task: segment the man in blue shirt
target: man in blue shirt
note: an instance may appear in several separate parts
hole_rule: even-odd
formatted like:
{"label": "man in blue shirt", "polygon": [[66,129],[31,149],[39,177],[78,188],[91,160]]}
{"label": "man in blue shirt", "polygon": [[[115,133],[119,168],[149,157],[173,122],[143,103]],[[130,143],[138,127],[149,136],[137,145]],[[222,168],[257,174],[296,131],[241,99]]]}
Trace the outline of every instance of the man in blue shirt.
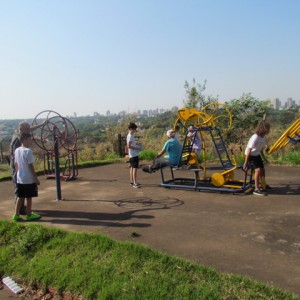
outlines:
{"label": "man in blue shirt", "polygon": [[[167,131],[167,135],[168,139],[165,143],[161,151],[159,152],[154,160],[153,164],[150,166],[145,166],[143,169],[144,172],[152,173],[154,171],[168,165],[175,166],[179,163],[181,157],[182,147],[179,141],[175,138],[176,132],[171,129]],[[167,153],[168,157],[166,158],[162,156]]]}

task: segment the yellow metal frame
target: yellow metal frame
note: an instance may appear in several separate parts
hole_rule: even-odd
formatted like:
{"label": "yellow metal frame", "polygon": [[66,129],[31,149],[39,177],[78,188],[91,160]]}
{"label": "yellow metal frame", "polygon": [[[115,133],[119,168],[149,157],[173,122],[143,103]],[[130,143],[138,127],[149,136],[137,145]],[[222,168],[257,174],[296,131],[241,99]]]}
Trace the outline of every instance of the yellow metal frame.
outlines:
{"label": "yellow metal frame", "polygon": [[[222,132],[225,133],[231,129],[232,123],[232,115],[230,111],[226,105],[216,102],[212,102],[207,105],[200,111],[194,108],[182,108],[178,110],[178,117],[174,125],[174,126],[181,124],[184,126],[184,130],[187,130],[188,126],[192,125],[197,128],[209,126],[214,127],[218,127],[222,126]],[[234,156],[232,156],[232,160],[234,164],[234,167],[221,173],[214,173],[211,177],[212,184],[217,187],[225,186],[231,188],[241,188],[235,185],[230,185],[230,182],[233,182],[235,176],[234,172],[237,168],[237,164]],[[203,164],[203,173],[204,179],[207,179],[206,172],[206,148],[205,137],[208,138],[208,137],[203,131],[198,131],[201,137],[204,163]],[[199,163],[197,157],[193,152],[189,154],[185,154],[186,156],[190,155],[190,158],[188,162],[189,165],[194,165],[199,169]],[[224,123],[227,124],[226,128],[223,127]]]}
{"label": "yellow metal frame", "polygon": [[298,118],[280,137],[273,145],[270,149],[269,148],[268,154],[274,153],[273,152],[286,146],[289,142],[289,138],[293,138],[297,137],[300,133],[300,118]]}

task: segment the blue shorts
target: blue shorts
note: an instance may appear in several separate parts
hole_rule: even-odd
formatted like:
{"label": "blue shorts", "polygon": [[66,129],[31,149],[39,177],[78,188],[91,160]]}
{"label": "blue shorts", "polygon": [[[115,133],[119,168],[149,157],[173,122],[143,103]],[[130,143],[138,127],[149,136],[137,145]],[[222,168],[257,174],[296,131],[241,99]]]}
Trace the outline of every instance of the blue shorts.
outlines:
{"label": "blue shorts", "polygon": [[20,198],[28,198],[37,197],[38,195],[38,190],[36,182],[31,184],[17,184],[16,192],[16,196]]}
{"label": "blue shorts", "polygon": [[137,156],[133,157],[131,157],[129,161],[130,162],[130,166],[133,168],[138,168],[139,166],[139,157]]}
{"label": "blue shorts", "polygon": [[250,156],[249,159],[249,165],[250,167],[255,169],[260,168],[264,168],[264,165],[263,161],[261,157],[261,155],[257,155],[259,156]]}

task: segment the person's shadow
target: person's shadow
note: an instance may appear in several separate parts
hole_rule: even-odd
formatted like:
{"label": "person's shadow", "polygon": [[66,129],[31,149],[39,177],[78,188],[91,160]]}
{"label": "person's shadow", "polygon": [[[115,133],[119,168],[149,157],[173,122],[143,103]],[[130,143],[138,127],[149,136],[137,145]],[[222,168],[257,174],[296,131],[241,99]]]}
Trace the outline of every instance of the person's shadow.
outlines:
{"label": "person's shadow", "polygon": [[[184,202],[178,199],[166,197],[154,200],[146,197],[141,198],[127,198],[114,201],[106,200],[75,200],[70,199],[68,200],[63,200],[67,202],[73,201],[75,206],[77,202],[86,202],[87,206],[89,202],[101,202],[112,203],[121,208],[127,208],[127,211],[115,213],[95,212],[85,212],[58,210],[36,210],[42,217],[39,222],[58,224],[64,224],[88,226],[98,226],[121,227],[147,227],[152,225],[148,223],[138,222],[133,222],[133,219],[145,220],[154,218],[154,216],[150,214],[138,214],[141,212],[151,211],[156,210],[169,209],[176,206],[182,205]],[[126,223],[130,219],[132,222]]]}
{"label": "person's shadow", "polygon": [[283,186],[273,186],[272,184],[272,188],[266,190],[268,194],[273,195],[300,195],[300,185],[298,184],[287,184]]}

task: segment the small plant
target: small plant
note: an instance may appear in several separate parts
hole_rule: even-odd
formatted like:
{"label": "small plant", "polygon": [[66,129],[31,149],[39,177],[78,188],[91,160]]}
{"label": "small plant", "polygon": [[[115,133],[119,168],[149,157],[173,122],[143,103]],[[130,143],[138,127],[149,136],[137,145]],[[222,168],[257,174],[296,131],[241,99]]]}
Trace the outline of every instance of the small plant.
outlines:
{"label": "small plant", "polygon": [[145,160],[149,161],[154,159],[157,154],[157,152],[153,150],[143,150],[139,156],[139,157],[141,160]]}
{"label": "small plant", "polygon": [[92,146],[85,145],[84,148],[79,151],[78,156],[79,161],[87,161],[94,160],[95,158],[95,152],[94,148],[90,147]]}
{"label": "small plant", "polygon": [[106,153],[103,158],[103,160],[115,160],[119,159],[119,155],[113,152],[114,153]]}
{"label": "small plant", "polygon": [[98,159],[107,159],[107,156],[110,155],[114,155],[113,148],[111,144],[109,143],[100,143],[96,145],[95,150],[95,157]]}
{"label": "small plant", "polygon": [[292,164],[293,165],[300,165],[300,152],[289,152],[291,153],[286,153],[283,158],[283,161],[286,161]]}

